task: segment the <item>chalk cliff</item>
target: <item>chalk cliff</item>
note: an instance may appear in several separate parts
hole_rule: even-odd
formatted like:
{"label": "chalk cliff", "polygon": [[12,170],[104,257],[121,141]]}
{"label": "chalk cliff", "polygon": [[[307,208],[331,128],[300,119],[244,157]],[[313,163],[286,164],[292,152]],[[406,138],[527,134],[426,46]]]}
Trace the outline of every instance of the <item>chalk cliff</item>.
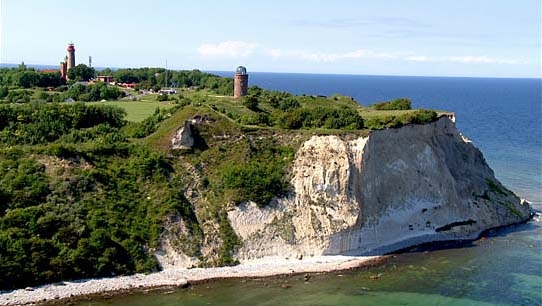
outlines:
{"label": "chalk cliff", "polygon": [[400,128],[372,131],[369,136],[354,139],[338,136],[315,136],[303,143],[296,155],[292,170],[293,191],[289,196],[275,200],[267,208],[258,208],[254,203],[245,203],[229,211],[228,218],[232,227],[243,242],[236,254],[241,261],[266,256],[304,256],[328,254],[379,254],[421,243],[434,241],[476,238],[483,230],[528,220],[531,208],[499,183],[479,150],[459,133],[453,123],[445,116],[435,122],[422,125],[408,125]]}

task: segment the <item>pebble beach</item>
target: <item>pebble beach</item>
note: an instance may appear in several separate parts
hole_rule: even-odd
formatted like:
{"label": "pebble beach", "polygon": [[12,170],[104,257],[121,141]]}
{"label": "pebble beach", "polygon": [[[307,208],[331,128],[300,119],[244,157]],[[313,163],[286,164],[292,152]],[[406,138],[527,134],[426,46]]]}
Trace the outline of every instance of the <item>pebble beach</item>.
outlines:
{"label": "pebble beach", "polygon": [[191,284],[207,280],[229,278],[247,278],[302,273],[328,272],[351,269],[378,262],[383,257],[375,256],[317,256],[300,259],[292,259],[272,257],[248,261],[236,266],[228,267],[181,269],[169,269],[149,274],[138,274],[108,278],[67,281],[35,287],[30,287],[0,293],[0,305],[37,305],[51,301],[60,301],[88,295],[111,294],[126,292],[132,290],[140,290],[164,287],[185,287]]}

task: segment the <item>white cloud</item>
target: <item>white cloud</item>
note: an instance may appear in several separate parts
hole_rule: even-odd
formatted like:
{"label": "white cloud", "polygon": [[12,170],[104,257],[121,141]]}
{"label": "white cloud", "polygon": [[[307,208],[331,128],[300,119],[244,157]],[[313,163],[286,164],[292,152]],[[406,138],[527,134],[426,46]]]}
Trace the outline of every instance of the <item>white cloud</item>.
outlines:
{"label": "white cloud", "polygon": [[515,59],[508,59],[485,56],[471,55],[435,57],[431,56],[402,53],[393,53],[381,52],[368,49],[359,49],[351,51],[341,52],[315,52],[307,50],[297,50],[274,48],[266,48],[255,43],[240,41],[224,41],[217,43],[210,43],[202,44],[197,50],[200,55],[208,57],[246,57],[253,54],[267,55],[274,60],[284,59],[308,61],[308,62],[329,63],[348,60],[374,59],[385,60],[396,60],[412,62],[441,63],[480,64],[521,64],[526,62]]}
{"label": "white cloud", "polygon": [[277,59],[283,56],[283,51],[280,49],[268,49],[264,51],[266,52],[265,53],[269,55],[274,59]]}
{"label": "white cloud", "polygon": [[411,55],[403,58],[408,61],[421,62],[433,62],[450,63],[473,64],[519,64],[523,62],[518,60],[512,59],[508,59],[496,58],[485,56],[474,56],[470,55],[464,56],[433,57],[430,57],[422,55]]}
{"label": "white cloud", "polygon": [[360,49],[350,52],[344,53],[342,57],[344,58],[353,59],[363,58],[382,59],[396,59],[397,55],[392,54],[383,52],[379,52],[365,49]]}
{"label": "white cloud", "polygon": [[517,64],[521,61],[510,59],[493,58],[486,56],[452,56],[454,57],[449,57],[445,59],[446,61],[459,63],[472,64]]}
{"label": "white cloud", "polygon": [[423,62],[429,62],[434,61],[434,59],[426,56],[408,56],[404,59],[408,61]]}
{"label": "white cloud", "polygon": [[339,53],[335,53],[313,52],[305,50],[293,50],[271,49],[267,49],[266,53],[275,59],[282,58],[292,58],[315,62],[335,62],[341,60],[364,59],[362,58],[373,59],[394,59],[398,57],[392,54],[376,52],[371,50],[364,49],[360,49],[352,51]]}
{"label": "white cloud", "polygon": [[245,42],[241,41],[223,41],[225,42],[203,44],[197,49],[199,54],[203,56],[216,57],[245,57],[251,55],[257,49],[258,45],[254,43]]}
{"label": "white cloud", "polygon": [[339,57],[339,55],[337,54],[318,53],[314,53],[303,51],[299,51],[297,52],[293,55],[307,61],[322,62],[332,62],[336,61]]}

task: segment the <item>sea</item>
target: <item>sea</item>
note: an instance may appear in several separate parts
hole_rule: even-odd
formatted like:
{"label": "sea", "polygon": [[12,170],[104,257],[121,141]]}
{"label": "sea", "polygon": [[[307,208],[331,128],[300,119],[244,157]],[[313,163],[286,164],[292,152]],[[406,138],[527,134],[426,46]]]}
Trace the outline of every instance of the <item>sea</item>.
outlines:
{"label": "sea", "polygon": [[[488,232],[479,240],[461,244],[453,243],[431,247],[419,247],[404,253],[393,255],[381,265],[349,271],[315,274],[307,281],[300,275],[253,279],[234,279],[211,281],[185,289],[148,291],[119,296],[109,299],[86,300],[78,305],[295,305],[304,306],[343,305],[542,305],[542,229],[540,221],[533,220],[524,224]],[[362,105],[403,97],[411,98],[413,108],[426,108],[456,112],[456,127],[480,149],[499,180],[522,198],[530,201],[535,209],[542,210],[542,79],[476,78],[301,74],[249,72],[249,84],[272,90],[285,91],[295,94],[324,95],[342,94],[352,97]],[[213,72],[220,75],[231,77],[233,72]]]}

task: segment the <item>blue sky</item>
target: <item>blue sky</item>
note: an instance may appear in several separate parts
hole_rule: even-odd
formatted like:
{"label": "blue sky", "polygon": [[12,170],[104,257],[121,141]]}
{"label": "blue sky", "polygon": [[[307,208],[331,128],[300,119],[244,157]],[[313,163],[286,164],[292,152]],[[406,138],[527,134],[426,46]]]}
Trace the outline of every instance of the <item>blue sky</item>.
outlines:
{"label": "blue sky", "polygon": [[542,1],[538,0],[384,0],[380,1],[350,0],[321,1],[315,0],[257,0],[226,0],[170,1],[162,0],[130,1],[0,0],[0,63],[56,64],[64,58],[67,42],[75,43],[77,63],[88,63],[88,56],[92,56],[94,67],[127,67],[164,66],[167,59],[169,69],[233,70],[237,65],[246,65],[249,71],[355,74],[453,76],[514,77],[541,77],[541,29]]}

